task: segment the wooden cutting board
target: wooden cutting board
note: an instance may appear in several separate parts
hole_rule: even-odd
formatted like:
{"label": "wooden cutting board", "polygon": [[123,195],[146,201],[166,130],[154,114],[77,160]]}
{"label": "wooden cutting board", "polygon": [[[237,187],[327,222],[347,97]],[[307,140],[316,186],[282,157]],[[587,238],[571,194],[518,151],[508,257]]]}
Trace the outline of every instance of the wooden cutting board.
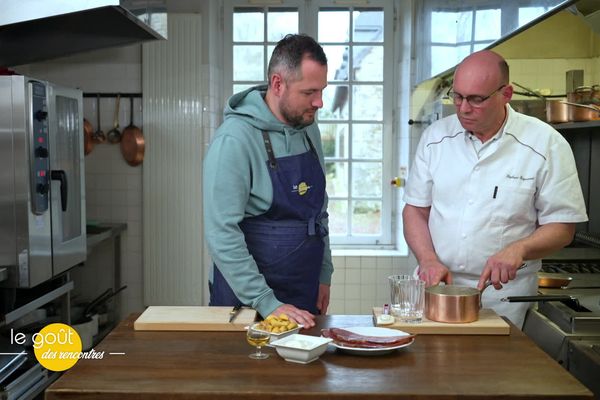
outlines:
{"label": "wooden cutting board", "polygon": [[142,331],[243,331],[245,327],[252,323],[256,317],[256,310],[249,308],[242,308],[237,316],[232,323],[228,323],[232,307],[185,306],[151,306],[146,309],[134,323],[134,329]]}
{"label": "wooden cutting board", "polygon": [[373,320],[375,326],[385,327],[393,329],[398,329],[413,334],[468,335],[506,335],[510,334],[510,328],[509,324],[491,309],[481,309],[479,313],[479,319],[474,322],[461,324],[455,323],[443,323],[429,320],[424,318],[422,322],[418,324],[402,322],[396,319],[394,323],[390,325],[377,324],[377,317],[382,314],[382,307],[373,307]]}

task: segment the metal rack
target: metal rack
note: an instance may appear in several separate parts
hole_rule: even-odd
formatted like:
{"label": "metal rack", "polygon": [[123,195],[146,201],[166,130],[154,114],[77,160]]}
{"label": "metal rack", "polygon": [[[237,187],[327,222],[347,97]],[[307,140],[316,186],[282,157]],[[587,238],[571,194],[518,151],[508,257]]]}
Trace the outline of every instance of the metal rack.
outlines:
{"label": "metal rack", "polygon": [[[0,317],[0,327],[6,326],[36,309],[41,307],[46,304],[67,294],[75,287],[72,281],[68,281],[59,287],[44,294],[28,303],[23,305],[12,311],[7,313],[2,317]],[[67,318],[68,320],[68,295],[65,298],[66,302]]]}

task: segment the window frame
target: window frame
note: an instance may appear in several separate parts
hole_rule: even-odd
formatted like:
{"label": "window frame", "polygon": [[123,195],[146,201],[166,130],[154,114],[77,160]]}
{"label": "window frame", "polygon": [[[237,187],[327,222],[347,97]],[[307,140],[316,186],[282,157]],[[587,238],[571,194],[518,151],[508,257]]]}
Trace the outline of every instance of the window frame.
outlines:
{"label": "window frame", "polygon": [[[518,16],[520,8],[531,7],[545,7],[545,13],[559,6],[560,2],[556,0],[559,4],[540,6],[540,0],[521,0],[515,1],[493,0],[472,0],[467,4],[460,3],[460,7],[456,7],[457,2],[452,0],[424,0],[418,6],[419,10],[415,14],[420,15],[415,22],[423,27],[416,31],[415,41],[417,45],[416,60],[417,65],[415,83],[422,82],[432,78],[445,75],[452,70],[459,60],[448,70],[431,73],[431,47],[435,45],[441,47],[457,47],[469,44],[470,48],[469,53],[490,47],[499,40],[523,28],[518,26]],[[475,18],[473,18],[472,37],[471,41],[458,42],[454,44],[435,42],[431,40],[431,16],[433,11],[471,11],[474,15],[478,10],[500,9],[500,37],[488,40],[475,40]],[[530,25],[530,21],[523,26]]]}
{"label": "window frame", "polygon": [[[393,146],[397,144],[395,129],[394,111],[396,107],[396,84],[389,85],[384,82],[395,82],[394,59],[394,31],[395,13],[393,0],[374,0],[339,4],[334,0],[328,1],[306,0],[287,0],[280,2],[253,0],[229,0],[225,2],[223,19],[225,27],[232,27],[234,10],[241,7],[256,8],[298,8],[298,32],[308,34],[318,40],[318,13],[321,8],[360,9],[371,8],[382,9],[384,13],[384,35],[382,45],[384,51],[383,82],[359,81],[360,84],[383,84],[382,121],[372,121],[382,124],[382,164],[381,179],[382,191],[380,199],[382,203],[381,218],[381,235],[330,235],[330,242],[333,247],[383,249],[396,249],[397,245],[393,230],[393,217],[396,213],[397,204],[391,181],[395,171],[394,162],[398,153]],[[223,81],[225,85],[224,93],[226,98],[230,96],[235,82],[233,78],[233,38],[233,29],[226,29],[224,31],[224,58]],[[351,161],[352,148],[350,132],[353,120],[327,120],[322,123],[347,123],[349,127],[349,152],[348,157]],[[264,42],[243,42],[243,44],[257,45],[262,44],[267,50],[271,44],[265,36]],[[369,45],[374,43],[350,41],[353,46]],[[265,50],[264,59],[264,72],[266,76],[266,63],[270,55]],[[349,207],[346,226],[350,227],[351,209]],[[348,185],[352,183],[350,163]],[[322,45],[339,44],[339,42],[323,42]],[[335,83],[350,84],[350,80]],[[360,124],[372,122],[359,120]],[[267,18],[264,22],[266,34]],[[317,115],[317,124],[321,122]],[[348,203],[352,204],[352,197]]]}

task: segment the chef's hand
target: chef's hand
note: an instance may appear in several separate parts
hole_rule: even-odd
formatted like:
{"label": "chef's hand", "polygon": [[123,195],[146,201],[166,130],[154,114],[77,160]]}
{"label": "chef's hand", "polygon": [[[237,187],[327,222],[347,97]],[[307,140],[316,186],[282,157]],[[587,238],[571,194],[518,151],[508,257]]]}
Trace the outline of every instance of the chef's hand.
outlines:
{"label": "chef's hand", "polygon": [[290,304],[283,304],[275,310],[272,314],[278,316],[283,313],[285,314],[292,320],[299,324],[303,325],[305,329],[312,328],[315,324],[314,320],[315,316],[309,312],[298,308]]}
{"label": "chef's hand", "polygon": [[441,282],[445,282],[447,284],[452,284],[452,276],[448,268],[443,264],[436,260],[428,262],[419,263],[418,275],[419,279],[424,280],[427,287],[436,285]]}
{"label": "chef's hand", "polygon": [[479,280],[477,287],[480,290],[486,286],[486,282],[489,280],[496,290],[500,289],[510,280],[515,279],[518,270],[523,263],[523,259],[518,249],[517,249],[510,246],[493,255],[488,259]]}
{"label": "chef's hand", "polygon": [[317,302],[317,308],[320,312],[321,315],[325,315],[327,312],[330,296],[330,285],[322,284],[319,285],[319,290]]}

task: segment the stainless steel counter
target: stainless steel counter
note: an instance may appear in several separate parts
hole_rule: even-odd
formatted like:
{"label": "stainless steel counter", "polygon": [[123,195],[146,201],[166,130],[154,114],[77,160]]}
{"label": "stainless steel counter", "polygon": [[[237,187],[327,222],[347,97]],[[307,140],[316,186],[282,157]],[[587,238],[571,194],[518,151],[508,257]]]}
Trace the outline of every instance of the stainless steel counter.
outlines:
{"label": "stainless steel counter", "polygon": [[87,239],[87,252],[88,254],[99,244],[104,241],[109,239],[113,239],[122,234],[127,228],[127,224],[123,223],[99,223],[101,224],[88,225],[86,226],[87,234],[86,241]]}

